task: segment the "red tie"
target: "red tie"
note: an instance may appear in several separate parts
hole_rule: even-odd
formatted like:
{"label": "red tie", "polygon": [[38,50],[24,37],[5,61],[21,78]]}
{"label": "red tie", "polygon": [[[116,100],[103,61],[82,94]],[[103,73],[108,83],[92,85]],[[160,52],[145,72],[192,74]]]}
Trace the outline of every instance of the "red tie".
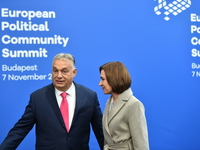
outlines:
{"label": "red tie", "polygon": [[68,106],[68,102],[66,98],[67,93],[61,93],[62,99],[61,105],[60,108],[61,113],[64,120],[65,125],[68,132],[69,132],[69,113]]}

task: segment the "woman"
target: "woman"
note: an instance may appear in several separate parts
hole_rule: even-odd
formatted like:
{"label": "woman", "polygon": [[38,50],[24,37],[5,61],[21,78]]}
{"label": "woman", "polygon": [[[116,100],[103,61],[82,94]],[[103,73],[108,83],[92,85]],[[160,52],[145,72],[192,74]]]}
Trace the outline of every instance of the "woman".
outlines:
{"label": "woman", "polygon": [[145,116],[144,107],[142,103],[138,99],[132,95],[132,91],[130,87],[131,85],[131,80],[129,72],[126,68],[121,62],[117,61],[118,62],[110,62],[103,65],[99,68],[101,80],[99,84],[104,92],[104,94],[109,94],[112,96],[108,100],[104,111],[103,120],[103,129],[105,141],[104,142],[104,150],[149,150],[148,137],[146,120]]}

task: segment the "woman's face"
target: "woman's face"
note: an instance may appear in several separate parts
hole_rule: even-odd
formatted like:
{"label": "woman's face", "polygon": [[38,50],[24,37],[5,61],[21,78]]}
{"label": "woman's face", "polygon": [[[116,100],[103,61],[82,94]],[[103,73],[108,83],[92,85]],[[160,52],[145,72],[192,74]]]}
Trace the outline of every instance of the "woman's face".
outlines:
{"label": "woman's face", "polygon": [[104,70],[101,70],[100,75],[101,81],[100,79],[99,86],[101,86],[103,91],[104,91],[104,94],[112,94],[112,88],[107,81],[106,77],[105,72]]}

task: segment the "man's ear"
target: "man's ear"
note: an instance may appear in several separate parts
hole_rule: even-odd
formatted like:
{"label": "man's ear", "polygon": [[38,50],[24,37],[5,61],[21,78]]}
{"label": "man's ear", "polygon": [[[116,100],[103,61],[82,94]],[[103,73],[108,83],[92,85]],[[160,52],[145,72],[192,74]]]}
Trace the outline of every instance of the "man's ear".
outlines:
{"label": "man's ear", "polygon": [[73,77],[75,77],[77,73],[77,69],[75,68],[73,71]]}

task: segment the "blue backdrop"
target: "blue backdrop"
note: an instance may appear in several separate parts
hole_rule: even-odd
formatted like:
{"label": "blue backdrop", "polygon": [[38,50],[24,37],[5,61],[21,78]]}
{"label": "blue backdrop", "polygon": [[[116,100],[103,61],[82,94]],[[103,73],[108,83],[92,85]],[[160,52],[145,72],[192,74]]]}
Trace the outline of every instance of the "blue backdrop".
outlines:
{"label": "blue backdrop", "polygon": [[[43,0],[31,0],[27,1],[23,0],[0,0],[1,14],[0,18],[1,26],[0,34],[1,40],[0,44],[1,54],[1,78],[0,82],[1,88],[0,93],[1,97],[0,104],[0,141],[1,143],[14,124],[21,116],[29,100],[29,95],[37,89],[51,83],[51,65],[53,57],[58,53],[64,52],[73,54],[76,58],[78,73],[74,80],[78,83],[82,84],[96,91],[103,111],[108,97],[108,95],[104,95],[98,84],[100,80],[99,75],[99,66],[107,62],[114,61],[121,61],[126,65],[130,72],[133,81],[131,86],[135,96],[145,105],[149,136],[150,150],[200,150],[200,119],[199,114],[200,96],[199,92],[200,82],[200,12],[200,0],[151,0],[145,1],[137,0],[83,0],[53,0],[49,1]],[[17,149],[20,150],[34,150],[35,140],[34,130],[32,130]],[[98,150],[97,142],[92,132],[90,142],[91,150]],[[43,41],[51,38],[53,40],[48,42]]]}

